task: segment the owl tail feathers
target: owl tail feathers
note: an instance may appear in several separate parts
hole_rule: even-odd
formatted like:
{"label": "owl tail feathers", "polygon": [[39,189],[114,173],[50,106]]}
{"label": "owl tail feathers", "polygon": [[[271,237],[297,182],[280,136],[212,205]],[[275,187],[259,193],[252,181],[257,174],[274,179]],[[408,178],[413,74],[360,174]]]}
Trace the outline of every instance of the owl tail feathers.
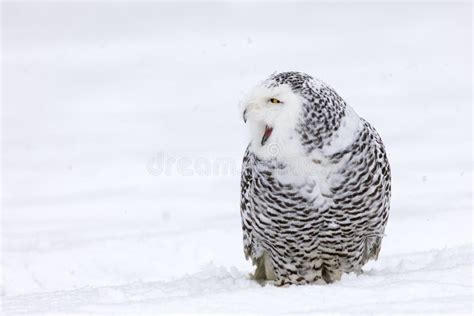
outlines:
{"label": "owl tail feathers", "polygon": [[381,247],[382,237],[376,236],[378,237],[370,237],[366,239],[365,249],[364,254],[364,261],[366,262],[371,259],[376,260],[378,259],[378,257]]}
{"label": "owl tail feathers", "polygon": [[252,259],[253,263],[256,267],[256,269],[253,275],[251,275],[251,278],[255,280],[261,284],[263,284],[267,281],[271,281],[276,280],[276,276],[274,272],[274,270],[269,257],[267,253],[264,253],[263,255],[255,259],[254,258]]}

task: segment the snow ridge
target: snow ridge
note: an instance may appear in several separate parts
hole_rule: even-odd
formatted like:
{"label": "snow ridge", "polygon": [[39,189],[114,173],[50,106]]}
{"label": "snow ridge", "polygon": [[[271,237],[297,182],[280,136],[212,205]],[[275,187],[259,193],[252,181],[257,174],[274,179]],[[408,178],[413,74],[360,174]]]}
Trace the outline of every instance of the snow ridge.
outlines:
{"label": "snow ridge", "polygon": [[[148,282],[136,282],[119,286],[109,286],[6,297],[3,305],[5,314],[38,313],[64,313],[113,312],[119,310],[125,314],[143,313],[202,312],[265,312],[270,303],[276,308],[281,307],[292,313],[343,312],[368,313],[382,309],[387,312],[443,312],[470,313],[469,306],[464,303],[472,298],[471,287],[471,269],[474,262],[472,244],[453,249],[440,249],[423,252],[407,253],[381,258],[382,267],[372,267],[359,276],[352,274],[344,276],[341,282],[325,286],[321,285],[280,288],[269,285],[263,287],[249,279],[248,274],[233,268],[220,267],[212,264],[206,266],[199,272],[168,281]],[[278,298],[290,297],[295,303],[292,307],[280,306],[289,301]],[[304,303],[308,299],[320,300],[318,305]],[[246,304],[246,300],[252,300],[254,304]],[[410,299],[406,300],[408,291]]]}

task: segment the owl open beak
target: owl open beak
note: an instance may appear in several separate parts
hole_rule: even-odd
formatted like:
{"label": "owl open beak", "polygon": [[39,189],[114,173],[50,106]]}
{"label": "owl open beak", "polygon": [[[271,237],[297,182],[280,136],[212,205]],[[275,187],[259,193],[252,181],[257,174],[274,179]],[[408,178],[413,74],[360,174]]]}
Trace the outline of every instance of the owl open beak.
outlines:
{"label": "owl open beak", "polygon": [[265,127],[265,131],[261,141],[261,145],[264,146],[271,134],[273,130],[273,128],[268,126],[267,124]]}

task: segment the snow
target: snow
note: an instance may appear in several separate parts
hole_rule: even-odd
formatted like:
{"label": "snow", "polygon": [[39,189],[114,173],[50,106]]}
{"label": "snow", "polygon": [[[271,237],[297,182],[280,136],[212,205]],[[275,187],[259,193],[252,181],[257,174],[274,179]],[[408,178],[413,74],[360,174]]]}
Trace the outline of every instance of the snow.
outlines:
{"label": "snow", "polygon": [[[1,289],[3,314],[57,314],[258,313],[444,313],[471,314],[473,257],[472,237],[471,4],[368,4],[202,3],[108,2],[60,3],[2,2],[2,278]],[[392,209],[379,260],[368,264],[361,275],[344,275],[340,282],[326,286],[263,287],[248,279],[252,264],[244,260],[239,211],[240,161],[249,138],[237,106],[250,88],[276,70],[297,70],[311,73],[333,86],[358,113],[376,127],[386,144],[393,173]]]}

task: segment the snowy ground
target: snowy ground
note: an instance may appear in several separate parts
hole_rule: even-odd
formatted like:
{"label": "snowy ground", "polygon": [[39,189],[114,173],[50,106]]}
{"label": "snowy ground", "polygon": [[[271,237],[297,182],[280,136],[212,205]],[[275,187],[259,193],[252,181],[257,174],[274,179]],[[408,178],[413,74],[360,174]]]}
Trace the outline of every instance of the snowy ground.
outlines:
{"label": "snowy ground", "polygon": [[[213,312],[363,313],[444,312],[471,314],[473,294],[471,115],[471,9],[469,5],[428,4],[372,5],[354,4],[181,4],[137,3],[125,2],[60,4],[2,3],[2,147],[2,296],[4,313],[115,314]],[[259,286],[246,277],[253,270],[243,257],[239,209],[239,177],[240,161],[247,135],[236,104],[251,86],[277,70],[301,70],[327,81],[364,117],[375,125],[386,143],[393,172],[393,199],[391,215],[379,261],[370,263],[362,276],[348,275],[334,285],[281,288]]]}

